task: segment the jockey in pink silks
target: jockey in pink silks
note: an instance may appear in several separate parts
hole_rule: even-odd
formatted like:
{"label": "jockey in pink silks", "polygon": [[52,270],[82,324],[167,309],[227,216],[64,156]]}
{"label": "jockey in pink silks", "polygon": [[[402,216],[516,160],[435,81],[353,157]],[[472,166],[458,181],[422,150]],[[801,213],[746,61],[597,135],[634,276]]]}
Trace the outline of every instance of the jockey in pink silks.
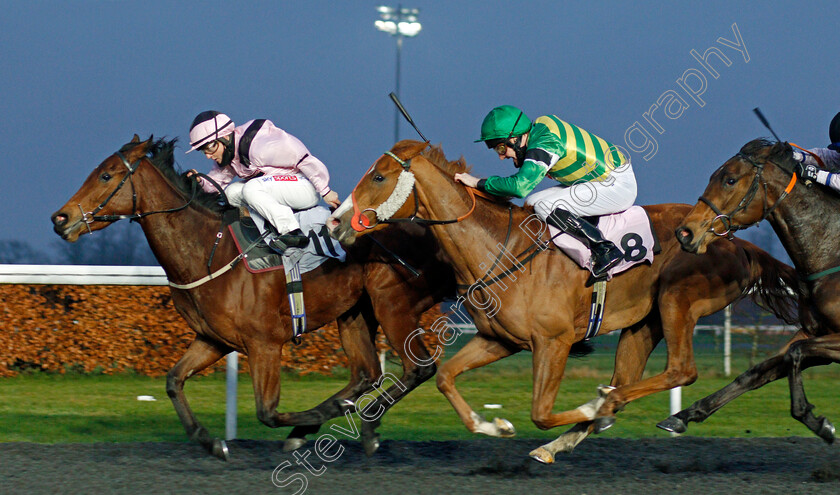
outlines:
{"label": "jockey in pink silks", "polygon": [[[316,206],[322,197],[332,208],[340,206],[338,194],[329,188],[329,174],[325,165],[310,153],[300,140],[265,119],[252,120],[237,128],[227,115],[214,111],[204,111],[195,118],[190,129],[190,152],[198,149],[217,164],[207,175],[223,187],[231,205],[249,207],[265,219],[273,231],[268,242],[270,246],[281,251],[288,247],[304,247],[308,242],[293,214],[293,210],[302,210]],[[212,183],[197,176],[203,189],[209,192],[217,192]],[[188,176],[194,175],[196,171],[190,170]],[[233,182],[236,177],[245,180]]]}

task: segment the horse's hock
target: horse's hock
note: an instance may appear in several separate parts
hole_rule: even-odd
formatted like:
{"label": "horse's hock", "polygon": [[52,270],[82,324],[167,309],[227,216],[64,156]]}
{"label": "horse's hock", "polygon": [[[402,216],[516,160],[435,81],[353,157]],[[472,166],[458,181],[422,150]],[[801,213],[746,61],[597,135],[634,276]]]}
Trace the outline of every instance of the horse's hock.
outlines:
{"label": "horse's hock", "polygon": [[[0,346],[4,351],[0,358],[0,376],[13,376],[22,371],[34,370],[60,373],[73,372],[110,374],[124,372],[132,372],[152,376],[162,376],[175,364],[195,335],[174,309],[168,288],[151,286],[0,285]],[[284,367],[302,373],[330,373],[334,368],[344,366],[346,361],[334,322],[303,337],[302,345],[288,345]],[[439,314],[439,307],[424,314],[424,324],[430,325]],[[248,371],[247,357],[240,356],[241,370]],[[223,361],[210,370],[223,367]]]}

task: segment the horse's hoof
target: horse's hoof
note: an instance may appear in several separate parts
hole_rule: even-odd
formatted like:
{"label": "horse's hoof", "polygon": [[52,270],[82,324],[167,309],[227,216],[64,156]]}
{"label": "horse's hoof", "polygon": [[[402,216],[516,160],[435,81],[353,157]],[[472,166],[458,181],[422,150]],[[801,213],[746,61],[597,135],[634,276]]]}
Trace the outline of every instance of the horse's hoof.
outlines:
{"label": "horse's hoof", "polygon": [[364,451],[367,457],[371,457],[377,451],[380,446],[379,435],[377,434],[372,437],[364,439],[363,444]]}
{"label": "horse's hoof", "polygon": [[349,411],[351,414],[356,412],[355,404],[352,400],[346,399],[341,400],[335,400],[335,404],[339,411],[343,414]]}
{"label": "horse's hoof", "polygon": [[606,398],[612,391],[616,389],[616,387],[612,386],[599,385],[597,390],[600,398]]}
{"label": "horse's hoof", "polygon": [[533,459],[541,463],[546,464],[552,464],[554,461],[554,456],[547,450],[543,447],[539,447],[528,454]]}
{"label": "horse's hoof", "polygon": [[283,448],[283,452],[291,452],[299,449],[308,442],[307,441],[306,438],[287,438],[284,443]]}
{"label": "horse's hoof", "polygon": [[615,416],[610,416],[606,417],[599,417],[594,420],[594,427],[593,429],[594,433],[599,434],[613,426],[616,420]]}
{"label": "horse's hoof", "polygon": [[833,443],[835,439],[835,427],[827,418],[823,417],[821,423],[820,429],[817,433],[820,438],[821,438],[829,444]]}
{"label": "horse's hoof", "polygon": [[506,438],[514,437],[516,433],[514,425],[509,421],[505,419],[501,418],[494,418],[493,423],[497,429],[499,437]]}
{"label": "horse's hoof", "polygon": [[225,441],[217,438],[213,440],[211,453],[216,457],[224,461],[229,461],[229,451]]}
{"label": "horse's hoof", "polygon": [[674,433],[681,434],[687,432],[687,426],[681,419],[676,416],[670,416],[670,417],[662,421],[656,425],[658,428]]}

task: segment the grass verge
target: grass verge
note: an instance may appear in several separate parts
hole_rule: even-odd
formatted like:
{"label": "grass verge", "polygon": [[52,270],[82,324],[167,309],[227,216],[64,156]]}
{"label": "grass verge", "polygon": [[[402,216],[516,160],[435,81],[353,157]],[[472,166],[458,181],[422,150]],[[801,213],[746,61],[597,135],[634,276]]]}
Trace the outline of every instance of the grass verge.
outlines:
{"label": "grass verge", "polygon": [[[187,441],[185,433],[165,393],[165,379],[131,375],[108,376],[35,374],[0,379],[0,442],[28,442],[51,443],[86,442]],[[558,428],[547,432],[537,429],[530,420],[531,390],[530,354],[521,354],[485,368],[469,372],[458,379],[459,389],[475,410],[489,418],[499,415],[513,422],[521,438],[554,438],[566,429]],[[745,395],[724,408],[704,423],[691,425],[688,435],[720,437],[811,436],[808,430],[790,417],[788,387],[786,379]],[[426,440],[452,440],[473,438],[431,380],[416,390],[387,414],[380,429],[383,439]],[[638,438],[668,436],[654,425],[669,415],[669,395],[662,393],[638,400],[620,413],[616,425],[601,436],[607,437]],[[597,356],[571,363],[555,404],[555,411],[573,408],[593,398],[596,386],[609,381],[609,356]],[[197,417],[214,435],[224,436],[225,376],[220,374],[193,378],[186,383],[186,394]],[[334,377],[284,375],[280,411],[307,410],[343,386],[347,379],[346,372],[340,371]],[[823,367],[806,371],[805,382],[809,399],[817,406],[816,413],[840,421],[840,397],[836,395],[837,367]],[[250,377],[241,374],[238,389],[238,438],[269,440],[283,440],[290,428],[269,429],[256,420]],[[683,407],[729,383],[731,379],[718,376],[704,377],[701,368],[701,377],[694,385],[683,389]],[[484,410],[483,404],[502,404],[502,409]],[[137,401],[140,395],[153,395],[156,401]],[[346,419],[334,421],[346,426]],[[394,365],[388,371],[399,373]]]}

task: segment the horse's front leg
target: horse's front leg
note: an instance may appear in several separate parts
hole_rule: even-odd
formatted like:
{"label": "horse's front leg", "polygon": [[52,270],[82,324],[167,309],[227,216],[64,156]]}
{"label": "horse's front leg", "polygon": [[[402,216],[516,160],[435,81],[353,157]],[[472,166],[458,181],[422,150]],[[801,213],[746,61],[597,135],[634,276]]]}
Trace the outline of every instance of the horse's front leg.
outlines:
{"label": "horse's front leg", "polygon": [[489,422],[473,411],[455,387],[455,378],[464,371],[481,367],[516,353],[519,349],[507,347],[498,341],[489,339],[480,334],[475,334],[463,348],[441,366],[437,376],[437,386],[439,390],[448,400],[459,416],[466,427],[473,433],[480,433],[500,437],[510,437],[515,435],[515,429],[509,421],[495,417],[494,422]]}
{"label": "horse's front leg", "polygon": [[[371,456],[379,447],[379,436],[376,430],[379,426],[383,415],[409,393],[434,375],[437,368],[435,362],[423,343],[422,335],[414,331],[419,327],[420,317],[428,305],[411,297],[393,299],[391,290],[384,294],[380,291],[375,291],[372,295],[376,312],[376,317],[392,349],[400,358],[402,366],[402,375],[398,379],[389,373],[373,383],[373,388],[379,393],[373,400],[364,404],[365,410],[378,411],[372,418],[368,418],[361,423],[362,442],[366,455]],[[384,389],[386,379],[392,385]]]}
{"label": "horse's front leg", "polygon": [[198,442],[209,452],[220,459],[228,460],[228,450],[224,441],[218,438],[211,437],[208,432],[196,419],[189,405],[183,390],[185,381],[195,374],[203,370],[231,351],[231,349],[218,345],[198,336],[190,345],[186,352],[171,370],[167,374],[166,388],[167,394],[172,402],[176,412],[184,427],[189,438]]}
{"label": "horse's front leg", "polygon": [[251,342],[247,344],[249,364],[255,397],[256,415],[259,421],[271,428],[275,428],[287,426],[319,426],[332,418],[343,414],[333,400],[326,401],[321,404],[322,408],[314,408],[299,412],[278,412],[281,389],[281,363],[283,347],[288,341],[280,343],[272,342],[268,344],[261,342]]}
{"label": "horse's front leg", "polygon": [[784,355],[790,345],[809,336],[801,329],[791,339],[777,354],[755,365],[737,377],[732,382],[721,389],[695,402],[687,408],[671,416],[657,424],[659,428],[676,433],[685,433],[689,422],[702,422],[728,403],[746,392],[759,388],[771,382],[787,376],[788,368],[784,361]]}
{"label": "horse's front leg", "polygon": [[277,409],[280,400],[281,384],[281,370],[282,350],[287,341],[278,344],[248,343],[248,357],[255,397],[256,413],[258,420],[267,426],[273,428],[285,426],[310,425],[320,425],[328,419],[313,408],[308,411],[296,413],[279,413]]}
{"label": "horse's front leg", "polygon": [[789,369],[788,375],[791,398],[791,413],[793,417],[803,423],[813,432],[828,443],[833,443],[835,436],[835,428],[827,418],[821,416],[817,418],[813,413],[813,405],[808,402],[804,389],[801,372],[812,366],[829,364],[833,362],[840,362],[840,334],[833,334],[825,336],[804,340],[791,345],[785,356],[785,362]]}

